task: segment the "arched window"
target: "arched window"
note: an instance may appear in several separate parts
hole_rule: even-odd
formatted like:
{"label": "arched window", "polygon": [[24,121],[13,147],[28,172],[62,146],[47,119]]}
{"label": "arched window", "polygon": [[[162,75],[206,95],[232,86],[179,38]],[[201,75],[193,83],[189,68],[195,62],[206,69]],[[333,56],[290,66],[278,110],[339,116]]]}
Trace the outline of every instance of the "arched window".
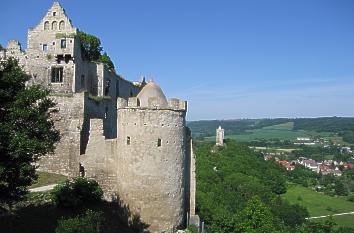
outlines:
{"label": "arched window", "polygon": [[57,21],[53,21],[52,24],[52,30],[57,30]]}
{"label": "arched window", "polygon": [[49,30],[49,22],[47,21],[45,21],[44,26],[44,30]]}
{"label": "arched window", "polygon": [[65,28],[65,22],[64,21],[60,21],[59,26],[59,30],[64,30]]}

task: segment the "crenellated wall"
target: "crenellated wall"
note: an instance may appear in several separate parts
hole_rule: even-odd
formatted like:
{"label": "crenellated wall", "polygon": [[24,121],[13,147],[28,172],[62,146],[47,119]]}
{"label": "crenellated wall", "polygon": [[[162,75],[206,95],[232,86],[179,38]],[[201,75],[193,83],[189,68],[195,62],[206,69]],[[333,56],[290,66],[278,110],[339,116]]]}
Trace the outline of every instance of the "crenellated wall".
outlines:
{"label": "crenellated wall", "polygon": [[[115,70],[109,70],[104,64],[84,61],[81,56],[80,41],[76,34],[77,30],[66,15],[64,9],[55,2],[37,26],[28,31],[28,48],[24,51],[18,41],[10,40],[6,49],[0,47],[0,59],[11,57],[18,59],[25,72],[33,77],[27,84],[40,84],[51,90],[52,97],[57,104],[51,111],[51,116],[55,122],[55,127],[60,130],[61,138],[53,154],[42,157],[38,163],[40,170],[62,174],[72,177],[83,175],[96,179],[103,188],[105,199],[112,200],[118,196],[133,212],[141,216],[142,221],[150,225],[149,231],[171,233],[185,223],[187,212],[193,215],[195,206],[195,161],[192,151],[191,137],[185,121],[187,102],[179,99],[166,99],[159,86],[160,97],[144,97],[144,107],[140,106],[138,95],[146,85],[156,87],[155,83],[146,84],[144,79],[139,82],[130,82],[117,75]],[[52,80],[53,67],[63,69],[62,81],[58,82]],[[66,44],[64,48],[60,45],[64,39]]]}
{"label": "crenellated wall", "polygon": [[175,104],[163,109],[154,107],[154,99],[149,100],[151,108],[140,108],[138,98],[128,98],[130,100],[118,99],[118,170],[117,168],[118,176],[122,178],[118,181],[118,190],[121,198],[126,203],[135,211],[139,213],[144,222],[151,223],[151,232],[170,232],[178,226],[184,224],[185,214],[185,194],[186,182],[185,171],[187,167],[187,139],[185,119],[186,110],[186,102],[174,100],[170,102]]}

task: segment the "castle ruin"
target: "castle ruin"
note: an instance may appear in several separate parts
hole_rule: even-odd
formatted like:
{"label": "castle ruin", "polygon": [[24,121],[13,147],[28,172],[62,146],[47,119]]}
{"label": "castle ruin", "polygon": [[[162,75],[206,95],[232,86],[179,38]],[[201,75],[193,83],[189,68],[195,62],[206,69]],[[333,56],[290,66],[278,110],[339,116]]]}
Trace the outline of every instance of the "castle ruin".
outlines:
{"label": "castle ruin", "polygon": [[131,82],[117,75],[115,71],[107,68],[104,64],[85,60],[82,56],[80,41],[77,35],[78,31],[74,26],[59,3],[54,3],[37,26],[28,30],[27,50],[23,50],[18,41],[10,40],[6,48],[0,47],[0,59],[11,57],[18,59],[19,63],[31,77],[29,84],[40,84],[49,89],[52,97],[57,104],[51,111],[56,127],[60,130],[61,140],[57,145],[54,154],[43,157],[39,162],[39,170],[62,174],[72,177],[81,175],[96,179],[103,189],[106,200],[119,197],[135,213],[140,214],[141,220],[150,225],[149,232],[173,232],[177,227],[182,226],[188,221],[187,216],[195,217],[195,160],[192,150],[191,135],[186,123],[187,102],[179,99],[167,99],[159,86],[153,81],[146,83],[144,78],[137,82]]}

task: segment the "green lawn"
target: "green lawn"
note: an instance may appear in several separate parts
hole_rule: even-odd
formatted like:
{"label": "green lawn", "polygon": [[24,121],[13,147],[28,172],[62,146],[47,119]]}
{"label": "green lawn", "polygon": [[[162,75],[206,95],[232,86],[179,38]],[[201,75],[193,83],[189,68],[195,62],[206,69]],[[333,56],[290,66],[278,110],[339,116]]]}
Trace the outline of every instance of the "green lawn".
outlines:
{"label": "green lawn", "polygon": [[66,176],[52,173],[44,172],[37,172],[37,173],[39,176],[37,182],[33,184],[30,188],[34,188],[48,185],[53,184],[59,183],[64,181],[68,178]]}
{"label": "green lawn", "polygon": [[[354,203],[348,201],[343,198],[336,197],[332,197],[316,192],[311,189],[296,185],[290,185],[286,194],[282,195],[283,198],[294,204],[299,204],[307,208],[309,212],[311,217],[318,216],[335,214],[337,213],[350,212],[354,211]],[[354,227],[354,215],[346,215],[344,216],[335,216],[334,219],[339,226],[343,226]],[[325,218],[316,220],[317,221],[323,221]]]}

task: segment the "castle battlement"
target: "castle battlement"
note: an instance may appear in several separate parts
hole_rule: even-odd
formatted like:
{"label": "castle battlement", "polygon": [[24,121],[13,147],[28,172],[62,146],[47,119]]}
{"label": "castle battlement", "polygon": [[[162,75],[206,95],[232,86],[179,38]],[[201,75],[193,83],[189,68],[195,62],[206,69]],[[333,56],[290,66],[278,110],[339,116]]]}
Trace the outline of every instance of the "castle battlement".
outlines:
{"label": "castle battlement", "polygon": [[184,111],[187,111],[187,101],[178,99],[176,98],[171,98],[167,100],[168,105],[162,105],[161,107],[161,100],[159,100],[159,97],[149,97],[148,100],[148,105],[146,106],[141,106],[139,97],[131,97],[127,100],[123,98],[118,98],[117,103],[117,105],[118,109],[129,108],[141,109],[162,110]]}
{"label": "castle battlement", "polygon": [[114,69],[109,69],[102,63],[93,62],[83,58],[77,30],[59,3],[55,2],[35,27],[29,29],[26,49],[22,50],[18,40],[10,40],[6,48],[0,47],[0,60],[12,57],[18,59],[25,72],[32,77],[27,85],[40,84],[51,91],[51,96],[57,104],[51,111],[55,126],[61,132],[61,138],[53,154],[42,157],[37,165],[43,171],[63,174],[72,177],[79,175],[96,179],[103,189],[105,197],[109,200],[113,197],[119,196],[123,203],[129,206],[132,214],[138,214],[143,222],[149,226],[149,232],[160,232],[173,233],[177,227],[186,223],[186,218],[195,214],[195,175],[190,168],[194,169],[190,133],[186,125],[187,101],[174,98],[167,98],[158,84],[151,80],[146,83],[144,77],[138,82],[131,82],[117,75]]}

